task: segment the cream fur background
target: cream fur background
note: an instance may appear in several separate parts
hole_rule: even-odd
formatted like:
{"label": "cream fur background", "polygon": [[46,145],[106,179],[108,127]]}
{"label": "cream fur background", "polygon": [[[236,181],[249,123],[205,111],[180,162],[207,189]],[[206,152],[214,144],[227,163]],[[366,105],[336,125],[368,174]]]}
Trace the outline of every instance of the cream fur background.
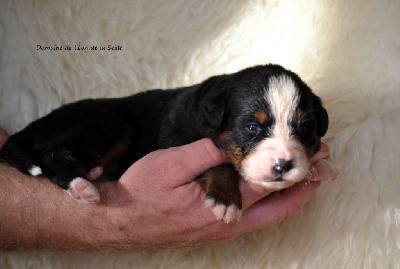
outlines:
{"label": "cream fur background", "polygon": [[[253,268],[400,268],[400,1],[394,0],[278,1],[182,1],[24,1],[0,0],[0,126],[13,133],[34,119],[67,102],[89,97],[122,96],[150,88],[186,85],[200,81],[211,75],[238,70],[251,65],[270,62],[282,64],[296,72],[323,98],[331,117],[331,127],[325,140],[330,144],[334,161],[341,170],[341,177],[335,181],[325,183],[297,217],[280,225],[243,236],[223,246],[173,252],[111,254],[107,253],[53,253],[40,251],[0,253],[0,268]],[[36,46],[79,45],[83,46],[100,45],[122,45],[122,51],[39,51]]]}

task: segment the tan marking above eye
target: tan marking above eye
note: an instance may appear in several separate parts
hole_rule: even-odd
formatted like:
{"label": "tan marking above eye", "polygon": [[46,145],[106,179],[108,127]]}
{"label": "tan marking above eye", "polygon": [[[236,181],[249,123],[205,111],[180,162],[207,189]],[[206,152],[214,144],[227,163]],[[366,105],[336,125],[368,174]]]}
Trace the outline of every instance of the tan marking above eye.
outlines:
{"label": "tan marking above eye", "polygon": [[253,113],[254,118],[259,122],[257,123],[263,124],[267,124],[270,119],[270,118],[267,112],[263,110],[257,110],[257,111]]}

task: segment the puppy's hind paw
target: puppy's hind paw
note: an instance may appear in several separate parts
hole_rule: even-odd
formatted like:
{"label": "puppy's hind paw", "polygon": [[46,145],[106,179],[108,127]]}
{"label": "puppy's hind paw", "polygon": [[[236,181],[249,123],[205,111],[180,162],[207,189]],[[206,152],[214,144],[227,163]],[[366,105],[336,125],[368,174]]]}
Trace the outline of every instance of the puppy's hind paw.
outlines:
{"label": "puppy's hind paw", "polygon": [[206,208],[211,208],[213,212],[213,213],[217,220],[222,220],[226,223],[228,224],[232,222],[237,221],[241,218],[242,211],[237,205],[233,204],[227,205],[220,203],[216,202],[215,199],[211,198],[207,198],[205,201]]}
{"label": "puppy's hind paw", "polygon": [[96,203],[100,201],[100,197],[99,193],[97,189],[92,183],[85,179],[80,177],[77,177],[70,182],[68,191],[66,192],[78,202],[83,203]]}

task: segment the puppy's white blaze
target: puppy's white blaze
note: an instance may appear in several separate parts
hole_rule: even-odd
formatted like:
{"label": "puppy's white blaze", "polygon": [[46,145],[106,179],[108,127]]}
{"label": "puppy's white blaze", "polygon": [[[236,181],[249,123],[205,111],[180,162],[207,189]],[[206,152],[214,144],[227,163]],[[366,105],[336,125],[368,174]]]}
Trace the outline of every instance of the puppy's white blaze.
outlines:
{"label": "puppy's white blaze", "polygon": [[40,167],[38,166],[33,166],[28,170],[31,175],[33,176],[37,176],[42,174],[42,171]]}
{"label": "puppy's white blaze", "polygon": [[292,132],[291,128],[288,124],[294,115],[296,107],[298,106],[300,95],[299,97],[299,92],[292,79],[284,75],[270,78],[269,82],[269,86],[265,96],[269,105],[270,105],[271,113],[275,119],[275,123],[274,128],[272,131],[272,137],[279,139],[284,142],[288,142],[291,138],[291,134]]}

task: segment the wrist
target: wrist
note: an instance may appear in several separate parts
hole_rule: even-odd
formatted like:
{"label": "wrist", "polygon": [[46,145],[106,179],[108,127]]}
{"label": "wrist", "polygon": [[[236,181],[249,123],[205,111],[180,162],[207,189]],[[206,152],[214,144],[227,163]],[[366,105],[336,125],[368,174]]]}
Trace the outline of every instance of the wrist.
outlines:
{"label": "wrist", "polygon": [[48,190],[53,191],[54,198],[50,201],[42,201],[41,210],[45,212],[41,222],[37,222],[35,230],[37,231],[33,247],[46,249],[82,251],[89,250],[100,250],[104,244],[101,244],[108,240],[107,227],[108,222],[105,212],[105,207],[101,204],[85,204],[77,203],[62,190],[45,180],[49,186],[45,186]]}
{"label": "wrist", "polygon": [[[100,203],[95,205],[92,222],[91,226],[96,227],[97,231],[94,232],[94,237],[87,240],[93,239],[93,243],[97,245],[97,249],[118,250],[131,250],[130,235],[126,229],[126,227],[130,221],[127,217],[128,215],[124,211],[127,206],[131,203],[122,187],[117,182],[109,182],[105,183],[96,184],[100,194]],[[134,214],[131,211],[129,215]]]}

